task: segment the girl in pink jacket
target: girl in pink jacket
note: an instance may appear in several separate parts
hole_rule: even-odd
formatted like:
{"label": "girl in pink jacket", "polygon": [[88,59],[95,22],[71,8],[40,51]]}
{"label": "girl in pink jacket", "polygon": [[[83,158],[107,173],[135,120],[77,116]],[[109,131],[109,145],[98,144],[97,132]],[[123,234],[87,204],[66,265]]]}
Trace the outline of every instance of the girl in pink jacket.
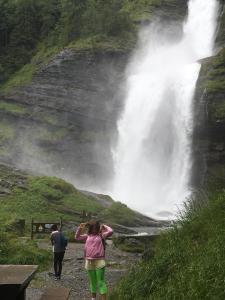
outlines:
{"label": "girl in pink jacket", "polygon": [[[106,225],[102,225],[97,221],[93,220],[87,223],[81,223],[77,230],[75,235],[75,239],[80,240],[86,241],[85,244],[85,268],[88,272],[88,275],[90,284],[90,288],[92,296],[92,300],[96,300],[97,286],[99,290],[102,300],[106,299],[107,292],[107,288],[104,277],[105,273],[105,239],[113,234],[113,229]],[[82,234],[83,229],[87,229],[87,234]]]}

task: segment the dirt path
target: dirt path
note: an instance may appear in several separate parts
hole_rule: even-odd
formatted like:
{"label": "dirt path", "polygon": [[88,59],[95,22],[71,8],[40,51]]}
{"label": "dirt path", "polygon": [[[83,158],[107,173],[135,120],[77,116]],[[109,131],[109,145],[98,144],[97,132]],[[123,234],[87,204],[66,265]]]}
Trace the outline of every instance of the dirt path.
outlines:
{"label": "dirt path", "polygon": [[[66,252],[64,261],[62,277],[61,281],[55,281],[52,275],[53,269],[45,272],[38,273],[36,277],[32,282],[27,291],[27,300],[39,300],[40,296],[43,292],[45,287],[57,287],[62,286],[71,288],[71,292],[69,300],[86,300],[91,299],[89,292],[87,276],[86,272],[84,268],[83,251],[84,244],[70,243]],[[107,245],[106,252],[107,263],[106,274],[106,278],[108,285],[110,289],[115,285],[124,274],[130,266],[138,261],[140,257],[136,254],[132,254],[125,252],[120,251],[111,244]],[[41,243],[39,247],[46,248],[51,247],[46,243]]]}

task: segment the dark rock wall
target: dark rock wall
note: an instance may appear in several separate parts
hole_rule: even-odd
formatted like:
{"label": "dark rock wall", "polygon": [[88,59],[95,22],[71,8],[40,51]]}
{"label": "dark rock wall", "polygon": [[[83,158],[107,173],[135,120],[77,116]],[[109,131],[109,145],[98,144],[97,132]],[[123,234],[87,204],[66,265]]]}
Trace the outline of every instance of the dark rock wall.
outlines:
{"label": "dark rock wall", "polygon": [[123,73],[127,60],[127,54],[117,51],[95,51],[77,53],[71,50],[64,50],[53,61],[36,75],[30,85],[18,89],[6,97],[1,97],[1,102],[5,103],[6,109],[0,110],[1,118],[1,125],[8,129],[4,137],[0,138],[0,160],[5,162],[12,163],[24,168],[32,169],[36,171],[61,176],[73,181],[79,185],[82,181],[82,187],[103,184],[107,184],[106,173],[109,180],[113,172],[111,152],[110,148],[116,133],[116,121],[121,110],[121,93],[119,89],[120,83],[123,79]]}
{"label": "dark rock wall", "polygon": [[224,18],[225,10],[225,0],[219,0],[220,6],[220,13],[218,23],[218,29],[216,38],[215,42],[217,47],[224,46],[225,44],[225,16]]}
{"label": "dark rock wall", "polygon": [[187,13],[187,8],[188,0],[163,0],[158,2],[156,2],[152,5],[155,5],[154,11],[154,15],[157,17],[160,17],[164,22],[173,21],[183,21],[183,20]]}
{"label": "dark rock wall", "polygon": [[207,186],[211,189],[224,188],[225,186],[225,6],[224,1],[221,1],[221,9],[216,40],[216,55],[212,57],[203,60],[200,75],[197,84],[195,99],[194,115],[195,121],[195,127],[193,139],[193,154],[194,158],[192,182],[196,188]]}

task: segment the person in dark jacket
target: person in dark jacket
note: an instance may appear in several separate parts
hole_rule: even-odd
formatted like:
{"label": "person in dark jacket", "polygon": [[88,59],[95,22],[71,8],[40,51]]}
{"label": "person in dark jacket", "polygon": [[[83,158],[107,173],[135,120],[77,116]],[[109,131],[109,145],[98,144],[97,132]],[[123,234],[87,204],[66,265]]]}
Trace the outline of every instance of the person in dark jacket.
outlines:
{"label": "person in dark jacket", "polygon": [[50,238],[53,248],[53,254],[54,268],[55,280],[60,280],[61,278],[62,268],[62,264],[66,248],[63,242],[64,238],[63,234],[60,230],[59,232],[57,225],[53,224],[51,228],[52,232]]}

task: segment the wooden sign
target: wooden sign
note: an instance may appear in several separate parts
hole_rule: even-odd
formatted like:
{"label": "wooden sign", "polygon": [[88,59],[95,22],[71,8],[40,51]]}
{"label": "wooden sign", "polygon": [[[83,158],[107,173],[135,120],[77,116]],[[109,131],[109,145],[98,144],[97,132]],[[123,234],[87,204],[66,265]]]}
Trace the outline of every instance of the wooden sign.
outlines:
{"label": "wooden sign", "polygon": [[58,229],[62,230],[62,220],[61,217],[59,222],[34,222],[32,218],[31,227],[31,239],[33,239],[34,234],[49,234],[53,231],[51,229],[53,225],[57,225]]}

